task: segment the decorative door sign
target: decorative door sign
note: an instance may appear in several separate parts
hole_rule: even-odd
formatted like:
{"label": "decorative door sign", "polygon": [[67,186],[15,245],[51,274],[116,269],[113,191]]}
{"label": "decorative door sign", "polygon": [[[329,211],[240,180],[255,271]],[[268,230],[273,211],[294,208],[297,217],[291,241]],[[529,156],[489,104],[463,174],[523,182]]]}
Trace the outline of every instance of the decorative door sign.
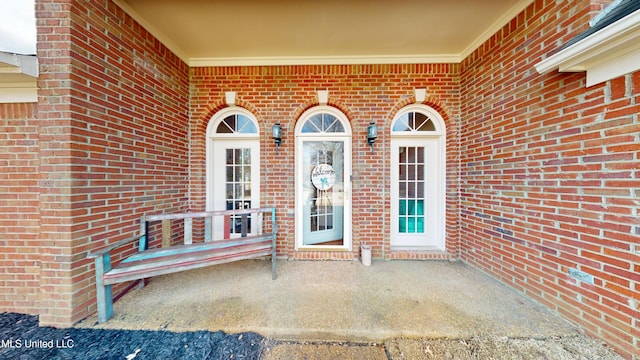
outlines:
{"label": "decorative door sign", "polygon": [[318,190],[322,191],[326,191],[330,189],[334,186],[336,178],[336,174],[334,169],[331,165],[327,164],[319,164],[312,169],[311,176],[311,180],[313,184]]}

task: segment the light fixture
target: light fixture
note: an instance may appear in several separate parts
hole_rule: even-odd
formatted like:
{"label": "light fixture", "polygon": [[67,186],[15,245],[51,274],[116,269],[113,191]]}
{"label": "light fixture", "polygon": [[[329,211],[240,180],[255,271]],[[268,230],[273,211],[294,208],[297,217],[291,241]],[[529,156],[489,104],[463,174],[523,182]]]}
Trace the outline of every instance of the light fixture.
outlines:
{"label": "light fixture", "polygon": [[282,142],[282,129],[280,125],[280,122],[275,122],[277,123],[272,126],[272,137],[276,146],[276,153],[278,152],[278,148],[279,148]]}
{"label": "light fixture", "polygon": [[371,120],[370,124],[367,129],[367,143],[371,146],[372,152],[373,153],[374,152],[374,148],[373,146],[378,136],[378,129],[374,122],[372,121]]}

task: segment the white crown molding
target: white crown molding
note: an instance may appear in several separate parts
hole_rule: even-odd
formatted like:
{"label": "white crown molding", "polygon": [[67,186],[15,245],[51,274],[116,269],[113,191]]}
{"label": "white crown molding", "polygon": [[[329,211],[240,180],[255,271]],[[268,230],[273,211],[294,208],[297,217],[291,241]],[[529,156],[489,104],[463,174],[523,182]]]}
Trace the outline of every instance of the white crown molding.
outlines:
{"label": "white crown molding", "polygon": [[302,56],[280,57],[222,57],[200,58],[191,58],[187,64],[192,67],[227,66],[266,66],[289,65],[345,65],[368,64],[402,64],[425,63],[459,63],[461,59],[459,55],[455,54],[444,54],[442,55],[383,55],[361,56]]}
{"label": "white crown molding", "polygon": [[552,55],[535,65],[536,70],[543,75],[556,69],[561,72],[587,72],[587,87],[640,69],[640,9],[616,22]]}
{"label": "white crown molding", "polygon": [[467,47],[459,56],[461,61],[473,53],[476,49],[482,45],[492,36],[517,16],[531,4],[534,0],[520,0],[506,12],[495,22],[471,43]]}

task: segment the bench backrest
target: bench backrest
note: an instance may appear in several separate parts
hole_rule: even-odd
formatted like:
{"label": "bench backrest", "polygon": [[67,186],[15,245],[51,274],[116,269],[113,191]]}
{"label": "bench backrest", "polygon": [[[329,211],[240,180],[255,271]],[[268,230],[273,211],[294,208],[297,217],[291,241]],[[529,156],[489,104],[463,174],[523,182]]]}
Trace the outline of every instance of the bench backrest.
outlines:
{"label": "bench backrest", "polygon": [[[183,220],[184,240],[184,244],[189,244],[193,243],[193,223],[194,219],[204,219],[204,242],[228,239],[234,237],[245,237],[249,235],[256,235],[263,234],[267,228],[268,232],[276,234],[277,230],[275,208],[251,208],[247,209],[214,211],[168,214],[148,215],[141,218],[141,233],[145,235],[145,242],[140,244],[140,250],[146,250],[150,241],[149,226],[155,222],[162,222],[162,247],[166,247],[171,246],[172,240],[172,221],[177,220]],[[268,228],[268,214],[271,217],[270,228]]]}

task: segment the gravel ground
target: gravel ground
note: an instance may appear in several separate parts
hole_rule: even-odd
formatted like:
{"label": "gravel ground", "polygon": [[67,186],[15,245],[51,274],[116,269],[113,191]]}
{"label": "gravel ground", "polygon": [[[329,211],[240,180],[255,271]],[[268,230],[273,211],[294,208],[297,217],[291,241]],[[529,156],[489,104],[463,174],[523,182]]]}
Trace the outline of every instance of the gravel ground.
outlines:
{"label": "gravel ground", "polygon": [[164,359],[263,359],[267,360],[304,359],[438,359],[475,360],[479,359],[532,360],[543,359],[566,360],[618,360],[623,359],[596,340],[588,337],[579,335],[546,339],[516,339],[492,336],[479,336],[469,339],[389,339],[384,344],[368,343],[354,343],[292,342],[271,340],[251,332],[232,334],[205,331],[185,332],[91,329],[81,328],[59,329],[48,327],[38,327],[38,320],[36,316],[8,313],[1,313],[0,318],[0,359],[40,360],[49,359],[115,359],[123,360]]}
{"label": "gravel ground", "polygon": [[141,331],[90,329],[59,329],[48,327],[38,327],[38,321],[36,316],[7,313],[2,313],[0,317],[0,359],[40,360],[49,359],[116,359],[120,360],[169,359],[259,359],[264,348],[265,338],[255,333],[246,333],[230,335],[222,332],[211,332],[203,331],[179,333],[164,331]]}

